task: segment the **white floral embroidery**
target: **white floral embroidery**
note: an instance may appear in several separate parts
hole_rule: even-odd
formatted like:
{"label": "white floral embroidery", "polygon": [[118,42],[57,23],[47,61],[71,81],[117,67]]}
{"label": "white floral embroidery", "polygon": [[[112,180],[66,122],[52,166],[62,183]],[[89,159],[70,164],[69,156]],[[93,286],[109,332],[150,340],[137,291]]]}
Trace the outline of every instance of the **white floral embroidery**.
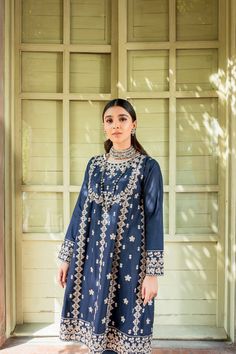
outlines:
{"label": "white floral embroidery", "polygon": [[110,239],[114,239],[115,241],[116,237],[116,236],[113,232],[110,236]]}
{"label": "white floral embroidery", "polygon": [[74,245],[74,242],[70,240],[66,239],[65,239],[61,246],[60,250],[58,254],[58,258],[63,261],[67,261],[65,262],[70,263],[72,257]]}
{"label": "white floral embroidery", "polygon": [[128,281],[132,280],[131,279],[131,276],[129,274],[125,276],[125,280]]}
{"label": "white floral embroidery", "polygon": [[[64,341],[70,341],[81,342],[88,346],[91,352],[104,352],[104,334],[97,334],[93,333],[93,326],[88,322],[80,319],[66,318],[62,317],[60,325],[60,339]],[[152,334],[144,336],[132,336],[132,331],[130,328],[128,331],[128,335],[114,327],[109,326],[106,334],[109,339],[109,346],[111,349],[119,354],[128,354],[132,353],[147,354],[151,354],[151,346]]]}
{"label": "white floral embroidery", "polygon": [[149,250],[147,251],[146,262],[146,275],[157,275],[161,276],[164,275],[164,250]]}

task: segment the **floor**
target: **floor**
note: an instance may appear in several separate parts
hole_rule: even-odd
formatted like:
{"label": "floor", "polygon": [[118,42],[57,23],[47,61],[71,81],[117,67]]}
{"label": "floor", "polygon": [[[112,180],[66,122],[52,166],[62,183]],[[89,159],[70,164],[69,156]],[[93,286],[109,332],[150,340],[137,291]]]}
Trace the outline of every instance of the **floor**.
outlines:
{"label": "floor", "polygon": [[[56,337],[12,337],[8,339],[0,350],[2,354],[76,354],[89,354],[88,348],[83,344],[65,343],[61,341]],[[222,341],[185,341],[160,340],[156,341],[153,341],[153,347],[152,354],[236,354],[236,344]]]}

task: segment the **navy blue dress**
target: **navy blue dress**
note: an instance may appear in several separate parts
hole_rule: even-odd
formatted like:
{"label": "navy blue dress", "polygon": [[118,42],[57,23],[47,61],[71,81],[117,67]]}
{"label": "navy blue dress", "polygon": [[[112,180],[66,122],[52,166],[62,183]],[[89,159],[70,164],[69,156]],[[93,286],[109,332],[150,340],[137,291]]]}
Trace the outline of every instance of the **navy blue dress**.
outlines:
{"label": "navy blue dress", "polygon": [[[93,156],[88,162],[82,186],[64,240],[59,251],[58,258],[69,263],[68,271],[61,317],[59,338],[64,341],[74,341],[83,343],[89,347],[91,353],[113,353],[126,354],[151,353],[151,341],[153,333],[154,311],[154,299],[150,300],[144,307],[141,295],[142,282],[145,275],[164,276],[163,207],[163,182],[161,170],[158,162],[153,158],[138,152],[130,161],[117,162],[107,161],[106,154]],[[110,202],[110,208],[106,210],[103,204],[103,195],[100,182],[102,170],[104,173],[104,188]]]}

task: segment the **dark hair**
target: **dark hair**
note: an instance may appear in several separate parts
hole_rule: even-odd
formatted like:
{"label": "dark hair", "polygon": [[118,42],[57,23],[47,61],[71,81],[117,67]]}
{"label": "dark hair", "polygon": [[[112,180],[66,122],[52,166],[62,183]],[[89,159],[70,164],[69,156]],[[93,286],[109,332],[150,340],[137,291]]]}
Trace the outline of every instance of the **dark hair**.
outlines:
{"label": "dark hair", "polygon": [[[137,120],[136,113],[133,107],[130,102],[124,99],[118,98],[111,100],[105,105],[102,115],[102,120],[104,120],[104,115],[107,110],[108,109],[112,107],[117,106],[124,108],[130,115],[132,119],[133,122]],[[136,134],[132,135],[131,136],[131,145],[133,145],[135,149],[141,153],[149,156],[149,155],[138,141],[136,137]],[[106,152],[109,152],[110,149],[113,144],[111,140],[107,139],[104,143],[104,147]]]}

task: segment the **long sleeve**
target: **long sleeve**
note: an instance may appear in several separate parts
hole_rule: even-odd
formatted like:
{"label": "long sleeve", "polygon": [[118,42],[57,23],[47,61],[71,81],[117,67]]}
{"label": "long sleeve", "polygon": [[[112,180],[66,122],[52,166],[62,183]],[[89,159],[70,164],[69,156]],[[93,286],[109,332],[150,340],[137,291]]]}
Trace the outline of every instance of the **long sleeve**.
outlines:
{"label": "long sleeve", "polygon": [[145,221],[145,238],[146,260],[146,275],[157,275],[161,276],[164,275],[164,242],[163,219],[163,180],[161,170],[158,162],[154,159],[150,157],[147,162],[145,168],[143,190],[144,211]]}
{"label": "long sleeve", "polygon": [[78,232],[80,220],[81,215],[84,202],[88,194],[89,169],[91,162],[92,158],[88,161],[84,175],[84,179],[77,199],[68,228],[65,237],[58,254],[58,258],[63,261],[70,263],[72,257],[74,246],[76,236]]}

